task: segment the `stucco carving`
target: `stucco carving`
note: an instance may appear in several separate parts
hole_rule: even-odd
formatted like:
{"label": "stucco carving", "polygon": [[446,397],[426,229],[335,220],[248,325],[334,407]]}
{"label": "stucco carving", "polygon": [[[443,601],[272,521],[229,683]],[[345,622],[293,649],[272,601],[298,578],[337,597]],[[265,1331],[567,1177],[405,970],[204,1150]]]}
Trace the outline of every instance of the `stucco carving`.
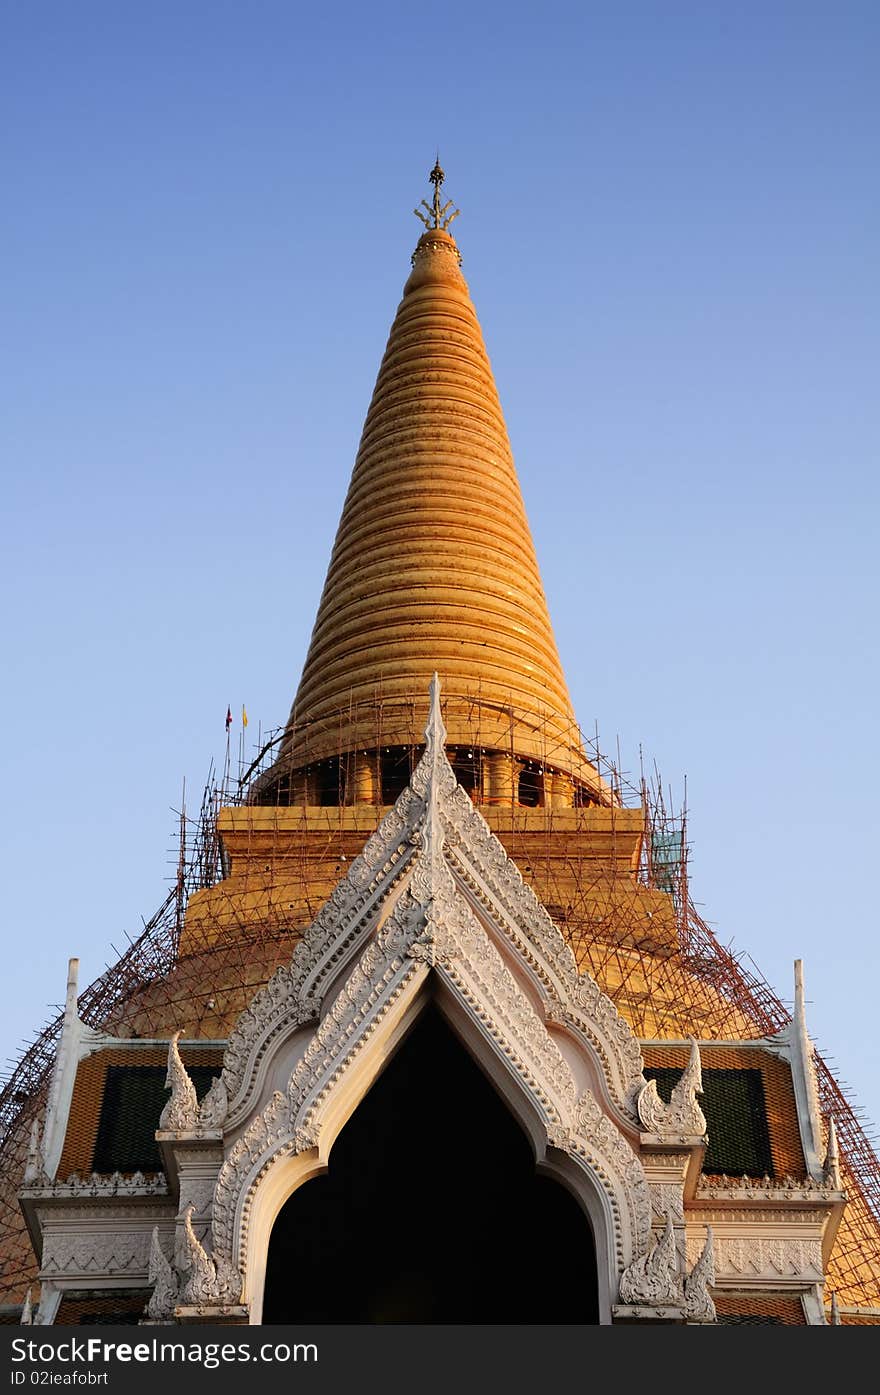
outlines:
{"label": "stucco carving", "polygon": [[102,1275],[124,1275],[147,1272],[149,1237],[146,1231],[122,1230],[108,1234],[94,1233],[84,1234],[68,1233],[49,1229],[44,1232],[43,1254],[40,1273],[42,1278],[51,1278],[61,1275],[72,1277]]}
{"label": "stucco carving", "polygon": [[441,966],[441,976],[456,985],[513,1066],[523,1077],[533,1096],[541,1105],[546,1122],[560,1123],[571,1117],[576,1103],[577,1091],[571,1072],[561,1053],[495,948],[472,914],[465,908],[466,913],[461,919],[456,962]]}
{"label": "stucco carving", "polygon": [[[229,1126],[254,1114],[243,1135],[229,1146],[214,1189],[210,1262],[240,1276],[248,1265],[250,1212],[261,1181],[276,1160],[320,1145],[328,1101],[399,996],[435,971],[461,1004],[481,1040],[488,1041],[519,1083],[541,1120],[549,1144],[568,1153],[604,1193],[612,1218],[612,1243],[618,1269],[645,1255],[650,1239],[651,1202],[643,1167],[618,1126],[591,1091],[577,1088],[572,1071],[524,984],[540,985],[546,1015],[567,1021],[599,1066],[611,1102],[637,1127],[634,1100],[645,1084],[638,1043],[614,1007],[589,977],[579,975],[570,949],[459,785],[446,756],[438,685],[434,684],[424,753],[406,790],[299,943],[289,969],[279,971],[238,1021],[224,1060],[223,1082],[230,1100]],[[318,1022],[283,1089],[261,1104],[258,1081],[266,1079],[272,1051],[320,1011]],[[204,1305],[211,1275],[203,1263],[187,1303]],[[506,942],[525,964],[521,983],[497,946]],[[319,1003],[331,982],[335,985],[332,1001]]]}
{"label": "stucco carving", "polygon": [[769,1237],[740,1237],[716,1234],[714,1244],[716,1273],[720,1277],[798,1278],[805,1281],[814,1282],[823,1278],[821,1242],[816,1240]]}
{"label": "stucco carving", "polygon": [[398,954],[379,941],[373,941],[367,948],[319,1025],[308,1048],[292,1074],[287,1091],[290,1123],[296,1128],[308,1129],[312,1125],[328,1086],[339,1077],[364,1043],[367,1034],[362,1030],[375,1015],[375,1010],[383,1000],[387,1003],[387,989],[397,985],[413,971]]}
{"label": "stucco carving", "polygon": [[192,1225],[193,1205],[189,1204],[184,1213],[184,1247],[186,1270],[186,1279],[180,1294],[180,1306],[216,1305],[220,1306],[236,1304],[241,1294],[241,1276],[223,1254],[208,1255],[195,1233]]}
{"label": "stucco carving", "polygon": [[671,1215],[667,1215],[666,1225],[662,1236],[645,1255],[628,1267],[621,1276],[619,1292],[621,1303],[645,1305],[680,1305],[684,1296],[682,1278]]}
{"label": "stucco carving", "polygon": [[681,1183],[653,1183],[649,1184],[653,1214],[661,1220],[670,1214],[675,1224],[684,1225],[684,1206],[683,1191]]}
{"label": "stucco carving", "polygon": [[716,1311],[710,1291],[715,1282],[713,1234],[711,1226],[707,1226],[706,1239],[703,1250],[685,1281],[684,1288],[685,1311],[688,1320],[695,1322],[714,1322],[716,1318]]}
{"label": "stucco carving", "polygon": [[201,1128],[211,1130],[221,1130],[228,1113],[228,1096],[226,1084],[222,1076],[212,1078],[211,1085],[200,1105],[198,1115],[198,1121]]}
{"label": "stucco carving", "polygon": [[41,1199],[45,1198],[81,1200],[91,1198],[123,1198],[132,1199],[168,1194],[167,1180],[163,1174],[145,1174],[139,1171],[126,1176],[117,1171],[111,1174],[101,1174],[93,1173],[83,1179],[76,1173],[70,1175],[67,1179],[51,1182],[45,1179],[23,1189],[28,1195]]}
{"label": "stucco carving", "polygon": [[639,1094],[637,1104],[638,1116],[646,1132],[663,1137],[704,1136],[707,1128],[706,1120],[695,1097],[702,1092],[701,1062],[698,1044],[693,1038],[688,1066],[672,1091],[669,1104],[665,1104],[660,1097],[654,1080],[649,1080]]}
{"label": "stucco carving", "polygon": [[231,1264],[234,1244],[234,1217],[237,1200],[248,1182],[255,1164],[264,1157],[274,1155],[289,1139],[290,1112],[286,1095],[279,1091],[275,1091],[263,1111],[253,1120],[243,1137],[235,1142],[221,1167],[214,1193],[212,1216],[214,1254],[221,1253]]}
{"label": "stucco carving", "polygon": [[697,1198],[715,1201],[729,1200],[741,1204],[773,1201],[778,1202],[799,1201],[817,1204],[840,1200],[844,1193],[831,1185],[819,1185],[812,1178],[800,1179],[787,1175],[781,1178],[753,1177],[730,1178],[726,1174],[718,1175],[703,1174],[700,1178],[697,1190]]}
{"label": "stucco carving", "polygon": [[152,1233],[149,1258],[148,1281],[153,1290],[146,1309],[146,1316],[156,1321],[171,1320],[178,1299],[179,1287],[178,1277],[172,1265],[165,1255],[160,1245],[158,1227],[154,1227]]}
{"label": "stucco carving", "polygon": [[34,1118],[31,1125],[26,1162],[23,1178],[24,1188],[40,1184],[48,1180],[45,1173],[40,1144],[40,1123],[38,1118]]}
{"label": "stucco carving", "polygon": [[194,1085],[181,1059],[178,1047],[181,1031],[177,1030],[169,1042],[168,1061],[165,1085],[172,1093],[160,1116],[159,1131],[188,1131],[197,1127],[199,1111],[198,1099]]}

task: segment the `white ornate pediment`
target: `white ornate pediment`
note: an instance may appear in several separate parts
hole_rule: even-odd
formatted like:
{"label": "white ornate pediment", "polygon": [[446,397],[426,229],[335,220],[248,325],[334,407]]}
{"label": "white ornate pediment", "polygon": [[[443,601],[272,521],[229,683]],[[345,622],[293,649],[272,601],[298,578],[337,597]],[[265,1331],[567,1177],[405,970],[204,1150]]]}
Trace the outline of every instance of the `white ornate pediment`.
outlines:
{"label": "white ornate pediment", "polygon": [[[246,1118],[253,1085],[273,1042],[319,1019],[327,989],[378,930],[407,880],[418,903],[420,881],[430,868],[435,883],[446,895],[445,915],[458,914],[467,903],[507,941],[536,984],[546,1019],[565,1025],[587,1045],[597,1060],[601,1079],[623,1123],[638,1126],[637,1100],[646,1083],[639,1044],[625,1019],[588,973],[579,973],[571,948],[455,776],[444,750],[445,734],[439,709],[439,684],[435,678],[425,749],[408,786],[379,825],[298,944],[290,964],[279,969],[242,1014],[230,1038],[224,1058],[223,1083],[228,1100],[228,1123],[233,1126]],[[429,823],[434,832],[424,843]]]}
{"label": "white ornate pediment", "polygon": [[[626,1134],[638,1138],[637,1101],[645,1086],[639,1047],[627,1024],[589,976],[579,974],[571,950],[461,786],[447,758],[435,676],[425,750],[408,788],[379,826],[298,945],[289,967],[279,970],[242,1015],[227,1046],[221,1083],[229,1105],[224,1127],[225,1155],[214,1192],[211,1261],[227,1296],[236,1289],[229,1273],[240,1272],[246,1295],[255,1246],[267,1240],[265,1217],[260,1241],[254,1241],[252,1218],[280,1205],[294,1165],[322,1171],[338,1131],[368,1088],[407,1022],[426,1000],[431,979],[440,1004],[448,1003],[466,1043],[522,1114],[537,1150],[582,1180],[594,1229],[602,1233],[609,1271],[606,1288],[612,1293],[623,1270],[646,1255],[650,1241],[650,1195],[642,1164]],[[200,1298],[210,1299],[210,1268],[203,1265]],[[285,1083],[282,1089],[278,1063],[287,1061]],[[560,1049],[560,1031],[570,1039],[565,1054]],[[597,1081],[601,1100],[585,1082]]]}

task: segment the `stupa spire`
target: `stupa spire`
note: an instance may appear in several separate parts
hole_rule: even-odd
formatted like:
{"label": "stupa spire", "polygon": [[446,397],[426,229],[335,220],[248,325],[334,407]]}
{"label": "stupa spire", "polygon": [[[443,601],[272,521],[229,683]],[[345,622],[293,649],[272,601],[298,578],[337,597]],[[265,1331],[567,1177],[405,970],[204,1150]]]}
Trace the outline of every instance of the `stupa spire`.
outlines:
{"label": "stupa spire", "polygon": [[[445,175],[438,158],[430,174],[434,199],[414,211],[427,228],[418,241],[368,410],[296,699],[269,786],[326,762],[346,763],[347,800],[378,798],[375,753],[420,746],[422,696],[435,670],[442,677],[449,746],[484,764],[473,778],[494,802],[511,802],[524,770],[537,788],[547,766],[549,782],[558,777],[554,803],[611,798],[583,751],[561,667],[494,377],[449,225],[459,210],[441,195]],[[322,802],[336,802],[326,788]]]}

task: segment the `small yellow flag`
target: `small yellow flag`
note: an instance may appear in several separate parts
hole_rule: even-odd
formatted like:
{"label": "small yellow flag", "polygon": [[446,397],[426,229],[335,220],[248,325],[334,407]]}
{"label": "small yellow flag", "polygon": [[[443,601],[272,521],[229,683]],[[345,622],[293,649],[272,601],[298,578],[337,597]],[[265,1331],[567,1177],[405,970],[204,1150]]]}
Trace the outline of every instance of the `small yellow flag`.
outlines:
{"label": "small yellow flag", "polygon": [[248,719],[246,709],[243,703],[242,708],[242,725],[245,729],[248,725]]}

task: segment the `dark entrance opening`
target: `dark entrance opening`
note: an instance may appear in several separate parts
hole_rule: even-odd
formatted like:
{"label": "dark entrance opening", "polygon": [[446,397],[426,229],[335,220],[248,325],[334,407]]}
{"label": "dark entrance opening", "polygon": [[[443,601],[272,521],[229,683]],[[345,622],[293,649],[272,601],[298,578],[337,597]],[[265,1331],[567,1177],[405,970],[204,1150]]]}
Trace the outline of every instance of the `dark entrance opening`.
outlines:
{"label": "dark entrance opening", "polygon": [[331,1151],[328,1173],[301,1186],[282,1207],[273,1229],[268,1252],[263,1323],[598,1323],[595,1250],[589,1221],[577,1201],[560,1183],[536,1174],[531,1146],[512,1114],[434,1008],[428,1008],[344,1128]]}

